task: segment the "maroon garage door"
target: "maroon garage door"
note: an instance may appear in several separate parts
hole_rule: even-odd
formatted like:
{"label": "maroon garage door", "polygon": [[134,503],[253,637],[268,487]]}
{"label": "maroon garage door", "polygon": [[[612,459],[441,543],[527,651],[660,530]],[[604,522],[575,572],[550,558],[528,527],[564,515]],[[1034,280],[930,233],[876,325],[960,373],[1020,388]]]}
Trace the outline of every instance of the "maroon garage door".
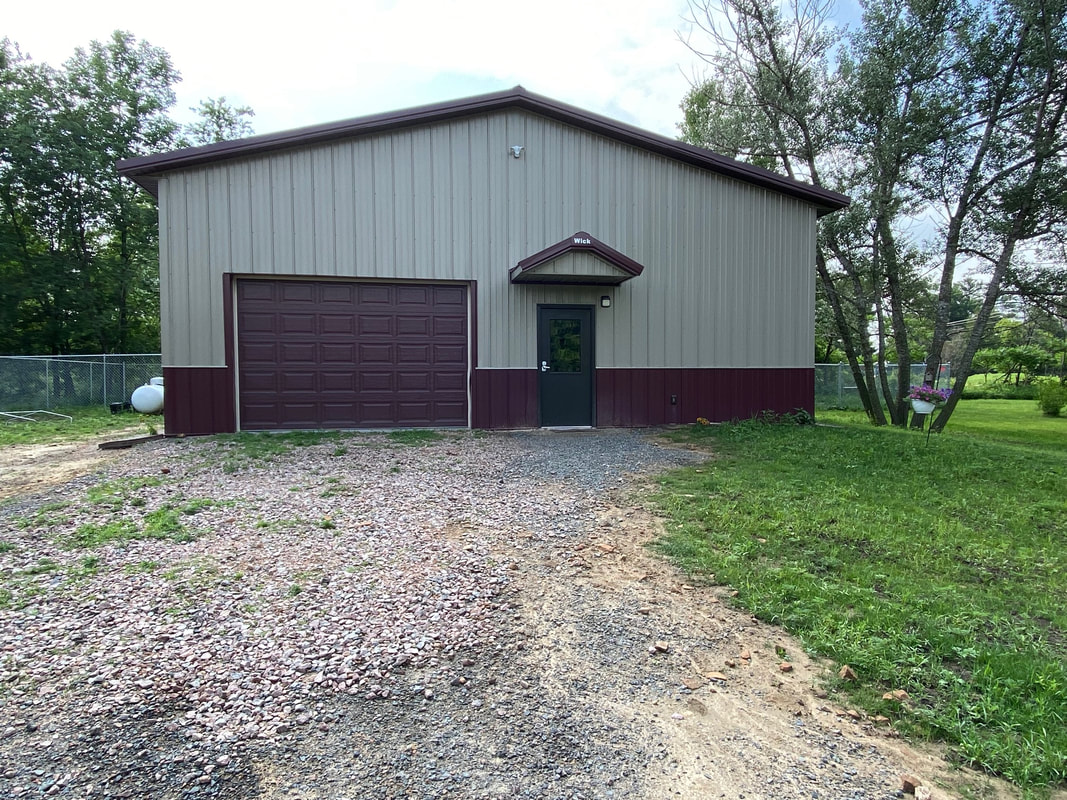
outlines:
{"label": "maroon garage door", "polygon": [[237,283],[237,327],[240,427],[245,430],[415,426],[466,426],[468,361],[466,287],[459,286],[241,279]]}

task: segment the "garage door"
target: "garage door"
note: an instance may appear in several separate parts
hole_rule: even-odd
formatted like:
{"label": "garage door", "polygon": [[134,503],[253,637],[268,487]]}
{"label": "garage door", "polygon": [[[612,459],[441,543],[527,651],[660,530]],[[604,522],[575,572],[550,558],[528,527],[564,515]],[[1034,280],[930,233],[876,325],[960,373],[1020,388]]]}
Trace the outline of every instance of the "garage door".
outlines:
{"label": "garage door", "polygon": [[461,286],[240,279],[237,283],[237,339],[240,423],[243,430],[375,427],[462,426],[468,425],[467,394],[468,358],[466,287]]}

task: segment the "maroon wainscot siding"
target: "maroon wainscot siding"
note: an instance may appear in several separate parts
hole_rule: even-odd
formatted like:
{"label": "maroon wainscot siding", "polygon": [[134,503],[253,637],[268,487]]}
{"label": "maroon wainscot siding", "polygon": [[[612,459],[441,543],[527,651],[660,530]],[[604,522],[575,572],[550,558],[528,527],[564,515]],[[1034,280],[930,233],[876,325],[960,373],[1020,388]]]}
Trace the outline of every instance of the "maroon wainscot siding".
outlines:
{"label": "maroon wainscot siding", "polygon": [[699,416],[715,422],[751,418],[765,409],[785,414],[801,408],[814,415],[814,370],[807,368],[711,368],[707,369],[598,369],[596,375],[596,424],[601,427],[629,427],[694,422]]}
{"label": "maroon wainscot siding", "polygon": [[165,431],[167,435],[202,435],[236,431],[233,370],[225,367],[163,367],[165,395],[164,410]]}
{"label": "maroon wainscot siding", "polygon": [[472,389],[472,427],[484,429],[517,429],[537,427],[539,423],[538,408],[538,371],[534,369],[476,369],[473,374]]}
{"label": "maroon wainscot siding", "polygon": [[[597,369],[596,374],[596,426],[601,427],[639,427],[694,422],[699,416],[715,422],[750,418],[765,410],[786,414],[800,408],[814,415],[814,371],[804,368],[703,369]],[[474,372],[472,427],[488,429],[515,429],[537,427],[539,423],[537,401],[538,370],[506,369],[481,369]]]}

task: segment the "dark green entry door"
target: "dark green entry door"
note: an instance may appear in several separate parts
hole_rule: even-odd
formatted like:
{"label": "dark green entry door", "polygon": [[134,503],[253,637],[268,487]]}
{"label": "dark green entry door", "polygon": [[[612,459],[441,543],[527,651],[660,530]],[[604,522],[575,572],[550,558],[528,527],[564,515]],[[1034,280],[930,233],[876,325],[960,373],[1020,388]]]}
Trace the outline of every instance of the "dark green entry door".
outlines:
{"label": "dark green entry door", "polygon": [[594,375],[593,352],[593,308],[588,306],[560,306],[540,305],[538,309],[538,348],[540,417],[542,426],[590,426],[594,424],[593,405]]}

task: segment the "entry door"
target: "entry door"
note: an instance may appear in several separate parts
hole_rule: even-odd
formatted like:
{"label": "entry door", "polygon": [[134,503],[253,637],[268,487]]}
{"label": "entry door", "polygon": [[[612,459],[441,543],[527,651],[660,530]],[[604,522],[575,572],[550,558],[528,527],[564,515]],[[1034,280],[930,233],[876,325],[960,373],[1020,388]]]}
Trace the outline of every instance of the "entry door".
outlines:
{"label": "entry door", "polygon": [[594,373],[593,352],[593,308],[588,306],[543,306],[538,306],[538,349],[540,418],[542,426],[592,426],[594,422],[593,407]]}

